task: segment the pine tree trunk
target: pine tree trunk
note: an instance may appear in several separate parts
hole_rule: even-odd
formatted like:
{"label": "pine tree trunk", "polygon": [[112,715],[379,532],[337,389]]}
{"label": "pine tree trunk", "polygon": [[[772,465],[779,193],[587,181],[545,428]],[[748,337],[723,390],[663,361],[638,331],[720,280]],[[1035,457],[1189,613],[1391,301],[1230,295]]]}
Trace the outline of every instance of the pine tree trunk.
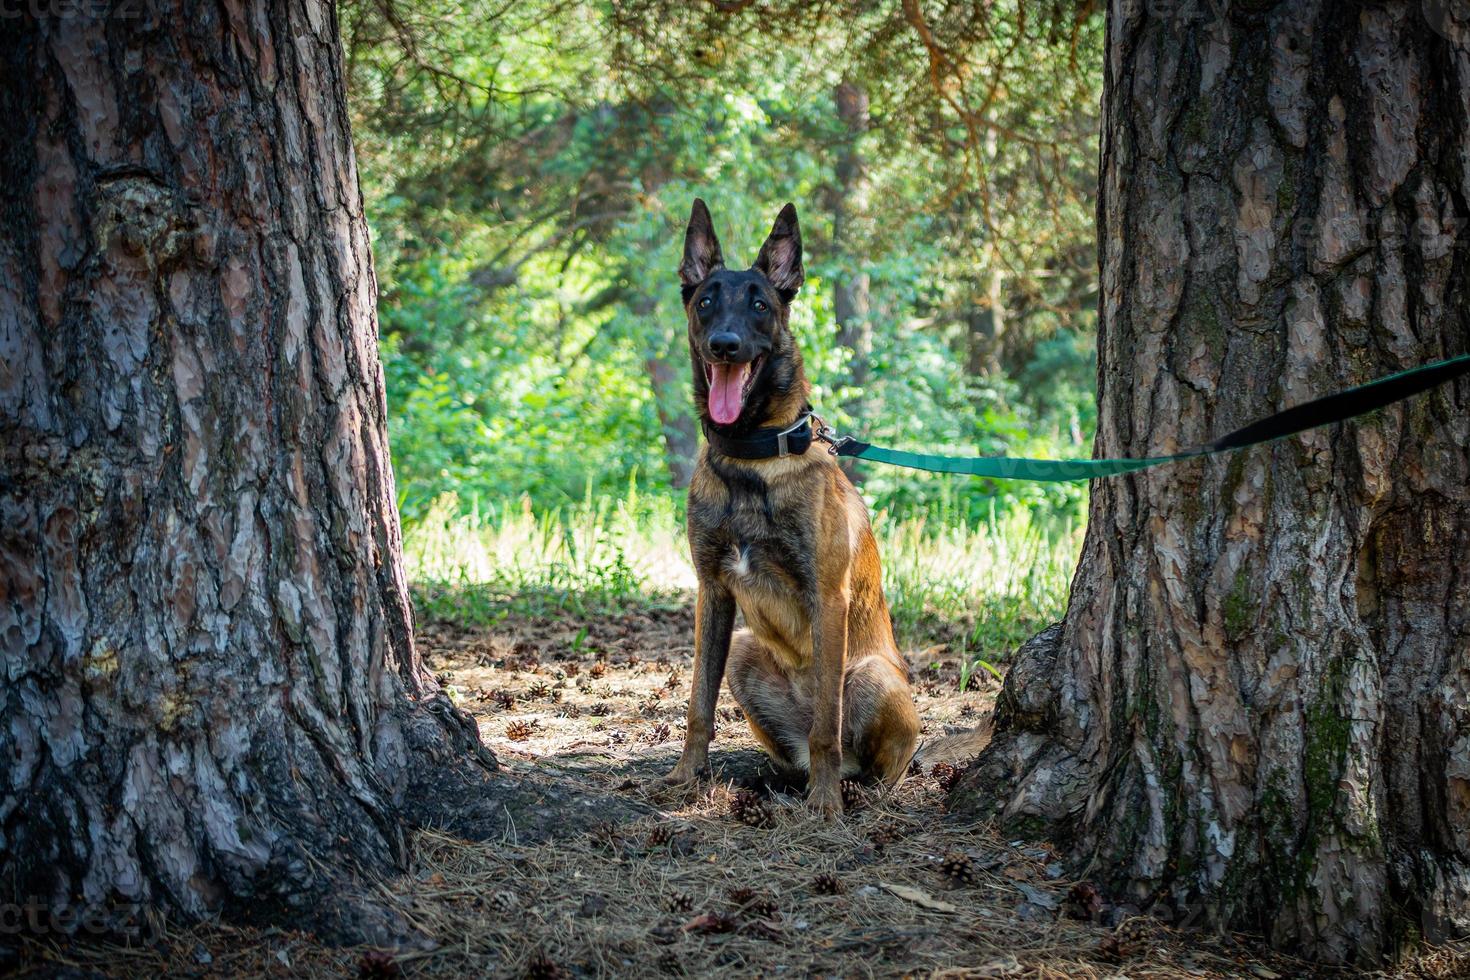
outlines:
{"label": "pine tree trunk", "polygon": [[[689,485],[699,450],[699,433],[696,415],[690,408],[689,358],[687,340],[681,333],[656,328],[651,336],[657,351],[644,360],[655,407],[663,436],[666,462],[672,486],[683,489]],[[638,294],[630,304],[635,315],[646,321],[655,321],[658,306],[656,298],[648,294]]]}
{"label": "pine tree trunk", "polygon": [[998,267],[988,274],[985,304],[972,307],[966,315],[966,372],[971,378],[997,374],[1002,368],[1001,361],[1005,348],[1006,311],[1002,291],[1003,278]]}
{"label": "pine tree trunk", "polygon": [[[959,786],[955,805],[1070,840],[1093,874],[1139,905],[1267,932],[1274,942],[1332,961],[1374,961],[1417,933],[1438,940],[1470,929],[1470,388],[1464,380],[1367,417],[1226,457],[1172,466],[1093,485],[1088,533],[1065,621],[1027,644],[1003,689],[995,741]],[[1109,14],[1099,215],[1101,278],[1098,457],[1158,455],[1220,434],[1261,415],[1380,375],[1470,350],[1470,281],[1465,240],[1470,186],[1470,54],[1463,29],[1427,22],[1418,4],[1238,4],[1217,21],[1211,4],[1113,4]]]}
{"label": "pine tree trunk", "polygon": [[[648,357],[646,364],[664,439],[665,457],[672,486],[676,488],[686,488],[692,478],[695,460],[699,450],[699,436],[694,414],[688,409],[689,383],[687,372],[675,369],[676,352],[670,351],[665,357]],[[684,353],[687,360],[687,346]]]}
{"label": "pine tree trunk", "polygon": [[[856,254],[857,238],[853,225],[865,205],[867,190],[866,170],[858,141],[869,126],[869,97],[864,89],[850,81],[843,81],[833,93],[839,119],[846,131],[847,139],[840,152],[836,168],[836,184],[833,195],[833,253],[842,267],[834,279],[834,314],[837,322],[838,344],[850,350],[849,383],[859,389],[866,384],[873,344],[872,324],[870,317],[870,276],[862,267],[862,258]],[[862,399],[860,395],[848,401],[847,409],[855,416],[862,416]]]}
{"label": "pine tree trunk", "polygon": [[335,10],[315,0],[250,4],[123,5],[99,15],[94,4],[58,5],[50,19],[7,22],[0,50],[0,594],[0,901],[40,899],[56,914],[127,917],[139,905],[191,918],[215,914],[281,919],[344,938],[387,939],[400,925],[353,898],[351,868],[387,872],[403,862],[403,817],[423,816],[443,791],[481,784],[493,760],[415,657],[385,429],[384,387],[376,340],[375,284],[345,105]]}

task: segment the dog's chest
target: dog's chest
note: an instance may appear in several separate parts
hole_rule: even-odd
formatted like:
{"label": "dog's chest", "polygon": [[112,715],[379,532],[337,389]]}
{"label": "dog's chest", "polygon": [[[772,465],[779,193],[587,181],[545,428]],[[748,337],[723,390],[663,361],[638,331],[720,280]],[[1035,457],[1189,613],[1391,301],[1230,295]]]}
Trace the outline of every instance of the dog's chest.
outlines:
{"label": "dog's chest", "polygon": [[816,592],[816,575],[813,549],[814,527],[811,507],[792,507],[775,494],[744,492],[736,492],[718,509],[690,515],[699,575],[718,580],[734,597],[749,628],[791,668],[808,662],[811,651],[810,625],[807,610]]}
{"label": "dog's chest", "polygon": [[780,521],[771,515],[736,512],[723,522],[718,535],[716,572],[733,591],[773,591],[785,594],[800,595],[812,586],[813,573],[809,531],[794,526],[795,521]]}
{"label": "dog's chest", "polygon": [[735,599],[746,625],[789,670],[799,670],[811,663],[812,639],[807,597],[811,594],[806,571],[792,557],[782,541],[738,539],[732,542],[719,570],[719,577]]}

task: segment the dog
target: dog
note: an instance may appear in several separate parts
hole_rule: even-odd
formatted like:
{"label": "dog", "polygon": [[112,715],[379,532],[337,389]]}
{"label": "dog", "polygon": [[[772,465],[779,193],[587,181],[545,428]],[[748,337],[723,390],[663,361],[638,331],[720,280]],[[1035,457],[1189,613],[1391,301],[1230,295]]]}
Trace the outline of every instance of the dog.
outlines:
{"label": "dog", "polygon": [[[821,439],[825,428],[812,414],[802,359],[789,326],[790,310],[805,277],[796,207],[785,204],[749,271],[726,269],[707,205],[694,200],[679,271],[688,326],[694,400],[707,437],[688,490],[687,530],[698,581],[693,678],[683,753],[664,783],[685,786],[707,773],[715,708],[723,676],[756,738],[779,771],[795,778],[807,774],[808,806],[827,817],[842,812],[842,778],[893,785],[904,776],[915,753],[919,731],[908,664],[898,651],[881,583],[881,564],[866,505]],[[737,608],[746,628],[733,630]]]}

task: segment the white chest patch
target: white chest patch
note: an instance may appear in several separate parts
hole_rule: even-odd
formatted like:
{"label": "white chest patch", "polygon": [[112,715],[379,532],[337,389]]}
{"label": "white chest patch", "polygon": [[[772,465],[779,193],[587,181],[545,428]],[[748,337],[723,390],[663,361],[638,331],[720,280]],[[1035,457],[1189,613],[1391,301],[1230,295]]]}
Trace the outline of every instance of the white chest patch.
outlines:
{"label": "white chest patch", "polygon": [[730,569],[733,574],[742,578],[750,575],[749,552],[748,547],[733,546],[730,564]]}

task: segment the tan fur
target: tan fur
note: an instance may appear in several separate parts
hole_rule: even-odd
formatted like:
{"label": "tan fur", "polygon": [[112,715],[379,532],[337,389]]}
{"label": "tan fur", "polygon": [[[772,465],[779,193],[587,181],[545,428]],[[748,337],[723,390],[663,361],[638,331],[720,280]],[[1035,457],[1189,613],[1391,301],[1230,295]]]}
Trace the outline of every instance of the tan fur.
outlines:
{"label": "tan fur", "polygon": [[[896,646],[881,584],[881,564],[864,503],[824,445],[817,444],[802,456],[739,462],[765,478],[773,511],[798,514],[815,527],[815,558],[821,605],[815,617],[805,605],[795,579],[778,566],[755,567],[759,541],[733,546],[709,576],[701,568],[701,594],[715,588],[732,596],[747,624],[732,637],[726,673],[730,690],[744,710],[755,738],[781,768],[809,771],[814,803],[826,809],[840,809],[839,776],[894,783],[902,777],[915,751],[919,726],[910,691],[907,666]],[[705,451],[690,486],[690,498],[728,506],[730,492],[711,469]],[[796,417],[789,403],[775,407],[785,415],[765,424],[786,425]],[[833,719],[841,717],[840,736],[833,745]],[[690,761],[702,764],[705,754],[696,748]],[[702,726],[692,721],[688,732],[697,737]],[[840,686],[827,680],[842,677]]]}
{"label": "tan fur", "polygon": [[[689,487],[688,526],[692,557],[699,580],[693,678],[683,754],[667,782],[686,784],[706,769],[715,706],[722,677],[744,710],[754,736],[781,768],[809,772],[809,803],[823,813],[841,812],[840,778],[850,776],[892,784],[902,777],[914,753],[919,729],[905,662],[896,646],[881,583],[881,567],[865,504],[824,444],[816,442],[803,454],[756,460],[730,458],[705,447]],[[783,208],[750,273],[728,273],[705,205],[695,201],[679,273],[684,286],[696,404],[708,426],[706,369],[709,364],[763,362],[743,400],[735,434],[753,427],[786,429],[806,413],[809,388],[789,325],[789,302],[803,281],[799,232],[794,207]],[[746,629],[732,631],[737,607]],[[723,351],[713,350],[716,332]]]}

